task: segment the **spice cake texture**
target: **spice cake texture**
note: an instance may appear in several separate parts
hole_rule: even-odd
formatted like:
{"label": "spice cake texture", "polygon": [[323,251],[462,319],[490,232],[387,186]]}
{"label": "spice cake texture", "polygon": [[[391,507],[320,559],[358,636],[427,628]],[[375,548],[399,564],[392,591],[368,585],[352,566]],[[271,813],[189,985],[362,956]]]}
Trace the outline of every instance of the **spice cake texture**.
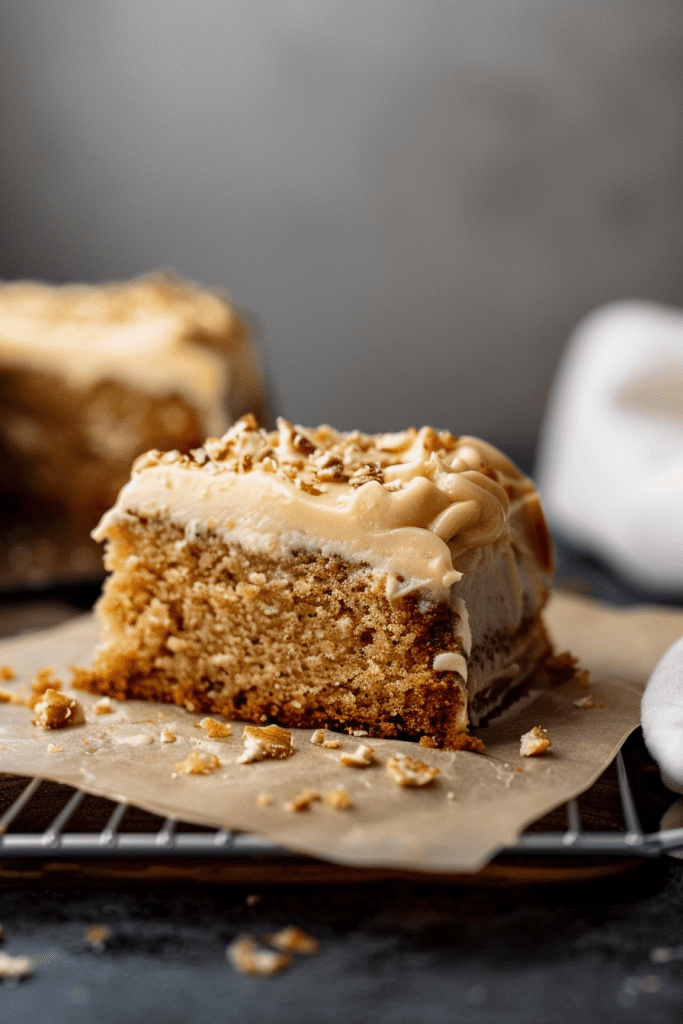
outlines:
{"label": "spice cake texture", "polygon": [[261,723],[362,731],[372,737],[427,738],[435,745],[452,746],[541,665],[551,651],[540,613],[548,594],[552,558],[547,530],[535,486],[501,452],[479,440],[429,428],[382,435],[339,432],[326,426],[306,430],[280,419],[274,433],[259,428],[253,416],[244,416],[221,438],[211,438],[188,455],[151,451],[135,462],[131,479],[94,533],[95,540],[107,541],[106,566],[111,572],[97,609],[106,631],[92,669],[76,671],[76,685],[111,696],[159,700]]}

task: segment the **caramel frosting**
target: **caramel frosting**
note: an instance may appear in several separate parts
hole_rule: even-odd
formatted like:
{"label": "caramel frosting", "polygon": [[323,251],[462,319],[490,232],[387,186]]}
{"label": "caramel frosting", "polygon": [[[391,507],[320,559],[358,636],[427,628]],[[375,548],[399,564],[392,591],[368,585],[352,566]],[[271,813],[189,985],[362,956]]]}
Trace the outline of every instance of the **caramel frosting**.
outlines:
{"label": "caramel frosting", "polygon": [[[508,561],[518,591],[514,560],[533,561],[539,576],[549,576],[551,558],[548,536],[535,487],[502,453],[483,441],[425,427],[392,434],[342,433],[326,425],[309,430],[278,419],[278,431],[266,432],[249,416],[242,418],[220,438],[211,438],[188,456],[152,451],[136,460],[131,479],[92,535],[103,541],[114,526],[131,515],[162,515],[184,526],[188,542],[207,530],[214,530],[248,550],[265,552],[276,558],[295,550],[314,550],[365,565],[386,575],[386,596],[392,601],[416,590],[429,601],[458,600],[453,587],[493,548],[501,547],[503,567]],[[521,605],[510,614],[519,621]]]}
{"label": "caramel frosting", "polygon": [[102,286],[75,284],[56,286],[26,280],[0,284],[0,365],[58,373],[71,386],[84,390],[107,378],[155,394],[177,394],[198,409],[206,433],[222,433],[231,423],[223,402],[231,384],[226,349],[243,347],[244,336],[231,305],[218,293],[197,288],[168,275],[159,274]]}

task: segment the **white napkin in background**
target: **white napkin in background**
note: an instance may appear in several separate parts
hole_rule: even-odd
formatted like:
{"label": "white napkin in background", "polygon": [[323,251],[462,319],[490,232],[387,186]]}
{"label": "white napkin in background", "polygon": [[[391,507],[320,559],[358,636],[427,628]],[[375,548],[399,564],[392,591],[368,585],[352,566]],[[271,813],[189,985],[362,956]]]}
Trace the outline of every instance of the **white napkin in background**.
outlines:
{"label": "white napkin in background", "polygon": [[641,719],[644,739],[651,754],[659,764],[666,784],[677,792],[683,793],[683,637],[666,652],[660,660],[648,682],[641,705]]}
{"label": "white napkin in background", "polygon": [[[585,549],[595,551],[627,578],[654,592],[683,596],[683,312],[648,303],[628,302],[602,307],[581,323],[570,340],[551,392],[548,412],[542,435],[537,477],[550,526]],[[660,659],[645,689],[641,712],[645,742],[662,769],[664,780],[673,790],[683,793],[683,637]]]}
{"label": "white napkin in background", "polygon": [[541,437],[537,478],[550,526],[575,543],[602,556],[623,575],[654,592],[683,595],[683,312],[644,302],[627,302],[605,306],[583,320],[570,340],[552,390],[547,415]]}

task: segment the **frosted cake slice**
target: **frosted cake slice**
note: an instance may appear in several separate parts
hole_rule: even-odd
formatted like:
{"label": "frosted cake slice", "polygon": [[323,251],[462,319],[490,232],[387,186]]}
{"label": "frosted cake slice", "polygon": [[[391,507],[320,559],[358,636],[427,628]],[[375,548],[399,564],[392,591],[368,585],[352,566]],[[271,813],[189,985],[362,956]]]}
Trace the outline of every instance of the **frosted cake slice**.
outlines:
{"label": "frosted cake slice", "polygon": [[108,544],[105,565],[112,572],[97,609],[106,630],[92,670],[78,673],[77,685],[111,696],[159,700],[258,722],[272,721],[289,726],[363,730],[373,737],[412,737],[451,747],[543,663],[550,650],[540,613],[548,594],[552,552],[535,485],[496,449],[481,441],[427,428],[392,434],[341,433],[327,426],[307,430],[279,420],[277,432],[267,433],[248,415],[237,422],[221,439],[211,438],[189,455],[152,451],[135,462],[131,479],[93,535]]}

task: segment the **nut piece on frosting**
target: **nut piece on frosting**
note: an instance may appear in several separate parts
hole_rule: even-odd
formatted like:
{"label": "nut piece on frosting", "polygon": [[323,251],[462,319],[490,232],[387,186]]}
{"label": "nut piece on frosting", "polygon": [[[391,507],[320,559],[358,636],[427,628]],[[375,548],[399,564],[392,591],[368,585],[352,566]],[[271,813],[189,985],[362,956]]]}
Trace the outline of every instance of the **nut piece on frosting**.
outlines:
{"label": "nut piece on frosting", "polygon": [[528,757],[544,755],[549,749],[551,745],[551,741],[546,730],[539,726],[534,726],[531,730],[521,736],[520,743],[520,752],[521,756]]}
{"label": "nut piece on frosting", "polygon": [[55,729],[84,724],[85,719],[82,707],[75,699],[52,688],[48,688],[33,708],[35,714],[32,723],[44,729]]}
{"label": "nut piece on frosting", "polygon": [[243,740],[245,749],[241,756],[237,759],[237,763],[244,764],[269,758],[282,759],[290,757],[294,750],[291,732],[276,725],[264,727],[246,726],[243,731]]}
{"label": "nut piece on frosting", "polygon": [[429,784],[440,772],[440,768],[432,767],[419,760],[404,754],[397,754],[390,757],[387,762],[386,768],[388,775],[401,787],[420,787]]}

